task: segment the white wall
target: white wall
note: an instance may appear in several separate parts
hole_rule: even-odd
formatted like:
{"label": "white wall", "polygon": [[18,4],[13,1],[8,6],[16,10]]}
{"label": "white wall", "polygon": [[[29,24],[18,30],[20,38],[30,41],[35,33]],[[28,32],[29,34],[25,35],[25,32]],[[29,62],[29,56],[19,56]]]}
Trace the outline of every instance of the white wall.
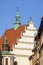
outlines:
{"label": "white wall", "polygon": [[18,45],[15,45],[15,48],[24,48],[29,49],[33,49],[34,45],[34,43],[18,43]]}
{"label": "white wall", "polygon": [[32,55],[32,50],[25,50],[19,49],[15,49],[13,50],[14,54],[21,55]]}
{"label": "white wall", "polygon": [[14,53],[17,61],[18,63],[18,65],[30,65],[31,62],[28,60],[29,56],[33,54],[32,51],[32,50],[34,47],[34,41],[35,33],[37,33],[37,29],[33,26],[35,25],[29,23],[29,27],[28,25],[27,29],[25,25],[25,32],[23,33],[21,33],[21,38],[19,39],[17,39],[17,45],[15,45],[15,47],[13,49],[12,53]]}
{"label": "white wall", "polygon": [[16,55],[17,65],[30,65],[30,60],[29,62],[28,57],[17,57]]}

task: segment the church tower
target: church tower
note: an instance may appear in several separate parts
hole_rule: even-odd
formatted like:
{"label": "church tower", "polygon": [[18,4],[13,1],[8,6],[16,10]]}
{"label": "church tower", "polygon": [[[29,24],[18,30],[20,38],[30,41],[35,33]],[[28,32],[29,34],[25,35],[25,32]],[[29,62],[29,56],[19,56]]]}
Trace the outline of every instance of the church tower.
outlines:
{"label": "church tower", "polygon": [[14,29],[16,30],[21,24],[19,19],[20,19],[18,8],[17,7],[16,17],[15,15],[16,20],[14,24]]}
{"label": "church tower", "polygon": [[6,36],[4,37],[4,41],[2,45],[2,65],[14,65],[14,55],[10,53],[8,44],[7,41],[8,43]]}

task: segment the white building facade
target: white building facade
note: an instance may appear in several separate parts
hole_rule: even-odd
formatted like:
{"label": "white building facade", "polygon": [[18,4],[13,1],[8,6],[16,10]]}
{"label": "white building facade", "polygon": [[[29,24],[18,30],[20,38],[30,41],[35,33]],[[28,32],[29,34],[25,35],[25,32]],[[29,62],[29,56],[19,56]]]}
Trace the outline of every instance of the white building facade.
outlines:
{"label": "white building facade", "polygon": [[32,60],[31,63],[28,59],[30,55],[31,56],[33,53],[32,54],[32,50],[34,47],[34,38],[36,33],[37,35],[37,27],[36,29],[32,20],[30,20],[30,23],[29,21],[27,28],[25,25],[25,32],[21,33],[21,38],[17,39],[17,45],[16,45],[12,47],[14,49],[11,51],[10,52],[14,54],[15,59],[13,60],[17,62],[17,65],[32,65]]}

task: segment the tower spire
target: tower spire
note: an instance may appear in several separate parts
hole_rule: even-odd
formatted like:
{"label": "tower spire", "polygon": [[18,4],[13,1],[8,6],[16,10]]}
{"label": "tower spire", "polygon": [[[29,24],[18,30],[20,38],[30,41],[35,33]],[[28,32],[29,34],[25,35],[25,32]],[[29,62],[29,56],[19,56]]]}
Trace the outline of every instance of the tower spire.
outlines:
{"label": "tower spire", "polygon": [[19,13],[19,8],[17,7],[16,15],[15,18],[18,19],[20,18]]}
{"label": "tower spire", "polygon": [[15,17],[16,19],[14,25],[14,29],[16,30],[21,24],[19,18],[20,20],[19,10],[17,6],[16,16]]}
{"label": "tower spire", "polygon": [[32,17],[30,15],[30,19],[29,23],[32,24],[33,24]]}
{"label": "tower spire", "polygon": [[7,40],[5,35],[4,40],[4,44],[7,44]]}
{"label": "tower spire", "polygon": [[4,42],[4,44],[7,44],[6,32],[5,30]]}

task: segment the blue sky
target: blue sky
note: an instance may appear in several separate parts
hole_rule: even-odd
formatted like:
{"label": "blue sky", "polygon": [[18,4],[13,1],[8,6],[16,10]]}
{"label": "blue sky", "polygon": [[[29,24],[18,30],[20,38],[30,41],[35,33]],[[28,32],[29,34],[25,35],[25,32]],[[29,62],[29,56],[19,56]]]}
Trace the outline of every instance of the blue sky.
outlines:
{"label": "blue sky", "polygon": [[43,0],[0,0],[0,37],[3,35],[6,29],[9,29],[15,26],[14,25],[13,23],[15,22],[15,18],[17,7],[18,5],[19,9],[19,13],[21,18],[20,19],[22,24],[26,24],[30,19],[30,15],[31,16],[33,21],[34,21],[35,26],[38,28],[40,23],[41,18],[43,15]]}

